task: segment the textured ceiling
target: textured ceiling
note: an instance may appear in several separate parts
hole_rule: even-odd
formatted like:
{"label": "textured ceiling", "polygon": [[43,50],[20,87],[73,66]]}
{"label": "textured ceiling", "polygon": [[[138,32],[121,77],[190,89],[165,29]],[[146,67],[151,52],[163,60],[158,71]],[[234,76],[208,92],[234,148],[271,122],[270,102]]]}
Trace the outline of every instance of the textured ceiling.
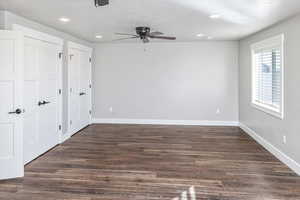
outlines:
{"label": "textured ceiling", "polygon": [[[121,38],[113,34],[117,32],[134,33],[135,26],[149,26],[155,31],[160,31],[171,36],[177,36],[178,41],[192,41],[206,39],[206,37],[200,38],[195,35],[201,33],[211,37],[216,40],[237,40],[260,30],[293,15],[297,14],[300,10],[300,0],[110,0],[110,6],[94,8],[94,0],[0,0],[0,8],[7,10],[41,23],[69,33],[92,42],[108,42],[114,39]],[[72,20],[68,23],[62,23],[57,19],[61,17],[66,17]],[[220,19],[212,19],[208,16],[212,14],[220,14]],[[102,35],[103,39],[96,39],[94,35]]]}

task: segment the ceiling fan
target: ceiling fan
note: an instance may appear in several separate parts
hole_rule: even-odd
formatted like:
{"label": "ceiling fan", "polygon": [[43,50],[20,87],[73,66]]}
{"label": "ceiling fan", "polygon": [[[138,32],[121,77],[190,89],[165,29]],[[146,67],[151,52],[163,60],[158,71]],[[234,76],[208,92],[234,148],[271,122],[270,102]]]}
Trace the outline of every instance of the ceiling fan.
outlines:
{"label": "ceiling fan", "polygon": [[132,36],[130,37],[117,39],[113,41],[127,40],[130,39],[134,39],[138,38],[142,40],[143,43],[149,43],[150,41],[150,39],[154,39],[171,40],[176,40],[176,37],[162,36],[165,35],[161,32],[155,31],[157,32],[151,32],[151,29],[148,27],[136,27],[136,34],[118,33],[114,33],[117,35],[128,36]]}

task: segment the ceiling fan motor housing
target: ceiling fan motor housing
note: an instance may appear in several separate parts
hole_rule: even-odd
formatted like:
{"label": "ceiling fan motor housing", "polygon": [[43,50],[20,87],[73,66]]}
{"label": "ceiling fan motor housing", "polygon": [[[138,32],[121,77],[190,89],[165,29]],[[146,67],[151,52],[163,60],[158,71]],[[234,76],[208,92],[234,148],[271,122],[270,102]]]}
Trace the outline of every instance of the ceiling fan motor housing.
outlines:
{"label": "ceiling fan motor housing", "polygon": [[136,29],[136,33],[141,37],[139,38],[144,39],[149,35],[150,31],[150,28],[148,27],[138,27]]}
{"label": "ceiling fan motor housing", "polygon": [[96,7],[108,5],[109,4],[109,0],[95,0],[95,5]]}

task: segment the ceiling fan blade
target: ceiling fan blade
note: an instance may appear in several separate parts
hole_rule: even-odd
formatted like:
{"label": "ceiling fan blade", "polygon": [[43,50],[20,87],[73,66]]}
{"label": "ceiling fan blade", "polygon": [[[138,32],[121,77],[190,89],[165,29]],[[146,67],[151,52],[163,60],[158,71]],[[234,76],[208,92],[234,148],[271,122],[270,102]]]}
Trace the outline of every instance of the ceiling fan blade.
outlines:
{"label": "ceiling fan blade", "polygon": [[130,36],[134,36],[138,37],[139,36],[134,34],[120,33],[114,33],[117,35],[121,35]]}
{"label": "ceiling fan blade", "polygon": [[126,38],[122,38],[113,40],[111,41],[118,41],[131,39],[140,38],[136,36],[132,37]]}
{"label": "ceiling fan blade", "polygon": [[159,39],[172,40],[176,40],[176,37],[160,36],[151,36],[151,35],[148,37],[155,39]]}
{"label": "ceiling fan blade", "polygon": [[153,36],[163,35],[163,33],[158,31],[154,32],[152,32],[148,35]]}

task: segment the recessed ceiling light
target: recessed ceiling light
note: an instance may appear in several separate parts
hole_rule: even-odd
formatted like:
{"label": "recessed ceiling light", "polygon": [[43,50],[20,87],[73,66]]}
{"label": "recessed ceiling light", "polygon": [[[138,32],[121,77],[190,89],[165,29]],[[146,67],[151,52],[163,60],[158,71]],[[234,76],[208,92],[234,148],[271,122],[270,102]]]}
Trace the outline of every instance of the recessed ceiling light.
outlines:
{"label": "recessed ceiling light", "polygon": [[65,17],[61,17],[59,20],[62,22],[70,22],[70,19]]}
{"label": "recessed ceiling light", "polygon": [[96,35],[95,37],[98,39],[102,39],[104,37],[101,35]]}
{"label": "recessed ceiling light", "polygon": [[211,19],[217,19],[221,17],[219,14],[213,14],[209,16]]}
{"label": "recessed ceiling light", "polygon": [[204,37],[205,35],[201,33],[197,34],[197,37]]}

